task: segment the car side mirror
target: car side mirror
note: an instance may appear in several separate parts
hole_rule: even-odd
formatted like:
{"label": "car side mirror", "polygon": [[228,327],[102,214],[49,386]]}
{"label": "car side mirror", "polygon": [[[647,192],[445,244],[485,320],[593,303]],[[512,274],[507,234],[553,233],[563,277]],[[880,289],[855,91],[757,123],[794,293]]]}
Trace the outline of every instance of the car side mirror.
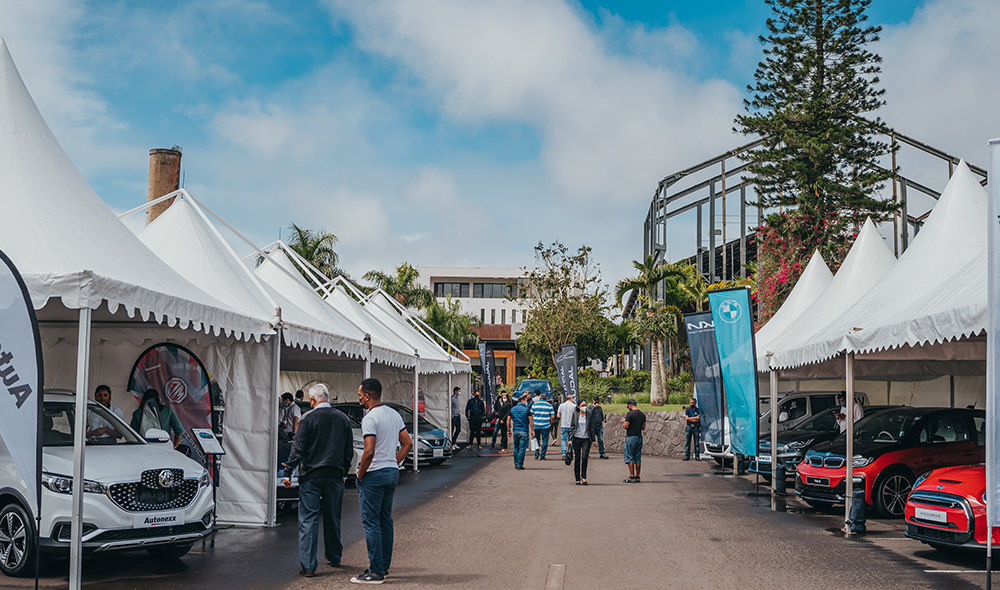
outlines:
{"label": "car side mirror", "polygon": [[779,423],[782,422],[789,420],[789,416],[788,413],[783,411],[779,413],[778,420]]}
{"label": "car side mirror", "polygon": [[170,443],[171,441],[168,433],[161,429],[157,429],[153,428],[146,431],[144,435],[145,440],[150,443]]}

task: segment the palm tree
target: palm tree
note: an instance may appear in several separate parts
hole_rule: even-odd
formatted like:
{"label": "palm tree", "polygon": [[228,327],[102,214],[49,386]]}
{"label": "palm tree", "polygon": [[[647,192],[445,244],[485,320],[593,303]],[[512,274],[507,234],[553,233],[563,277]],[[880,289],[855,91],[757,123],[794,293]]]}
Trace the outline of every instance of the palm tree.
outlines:
{"label": "palm tree", "polygon": [[[637,291],[640,304],[636,314],[641,331],[651,343],[651,404],[660,405],[666,402],[666,366],[663,359],[663,348],[665,343],[669,344],[672,358],[673,343],[677,333],[677,313],[688,301],[686,292],[677,286],[689,276],[690,271],[687,265],[676,263],[670,264],[666,263],[656,264],[655,256],[649,255],[643,262],[633,261],[633,265],[638,272],[637,276],[630,279],[623,279],[617,283],[615,292],[617,304],[620,305],[624,294],[631,291]],[[657,298],[658,286],[662,292],[663,298]],[[672,329],[665,324],[673,324]]]}
{"label": "palm tree", "polygon": [[376,270],[372,270],[366,273],[363,278],[397,299],[402,305],[419,309],[424,309],[430,306],[435,299],[433,292],[425,287],[418,285],[416,281],[420,273],[406,261],[397,267],[394,276]]}
{"label": "palm tree", "polygon": [[[338,238],[333,234],[322,230],[316,231],[303,228],[292,222],[290,229],[292,233],[287,244],[289,248],[311,264],[327,278],[332,278],[345,274],[338,267],[339,257],[332,246],[338,242]],[[303,276],[309,277],[303,272]]]}
{"label": "palm tree", "polygon": [[426,309],[424,319],[427,324],[451,343],[465,350],[475,348],[478,344],[479,336],[471,327],[483,325],[479,318],[462,312],[460,303],[452,300],[449,294],[443,302],[438,302],[435,297]]}

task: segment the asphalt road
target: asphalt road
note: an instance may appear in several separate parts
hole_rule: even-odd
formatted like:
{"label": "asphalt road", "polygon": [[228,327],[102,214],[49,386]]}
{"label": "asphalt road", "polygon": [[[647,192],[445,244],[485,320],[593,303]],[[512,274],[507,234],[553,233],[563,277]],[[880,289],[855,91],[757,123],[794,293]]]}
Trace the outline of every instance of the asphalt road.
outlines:
{"label": "asphalt road", "polygon": [[[748,497],[754,478],[715,474],[715,463],[645,458],[642,484],[622,484],[626,471],[620,457],[591,461],[590,486],[573,486],[572,468],[560,463],[557,450],[545,463],[528,458],[525,471],[514,471],[510,456],[477,458],[464,451],[448,466],[404,474],[395,504],[396,545],[389,584],[402,588],[602,589],[607,588],[819,588],[982,588],[986,582],[981,554],[942,553],[903,537],[901,521],[870,521],[867,535],[845,538],[840,531],[842,512],[812,510],[797,500]],[[277,529],[222,529],[207,545],[172,563],[158,563],[139,552],[91,558],[85,562],[85,585],[111,589],[140,588],[349,588],[349,577],[367,567],[367,556],[360,528],[355,490],[347,489],[344,508],[345,568],[336,571],[322,563],[315,579],[297,577],[295,511],[283,514]],[[42,587],[66,586],[64,561],[46,569]],[[30,587],[34,581],[0,579],[0,587]]]}

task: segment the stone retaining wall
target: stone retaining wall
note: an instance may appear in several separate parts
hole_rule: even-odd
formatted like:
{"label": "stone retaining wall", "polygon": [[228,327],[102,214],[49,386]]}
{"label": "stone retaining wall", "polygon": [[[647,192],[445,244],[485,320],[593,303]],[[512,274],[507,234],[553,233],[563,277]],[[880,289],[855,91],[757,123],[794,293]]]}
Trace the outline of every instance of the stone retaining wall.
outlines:
{"label": "stone retaining wall", "polygon": [[[646,412],[647,421],[643,443],[643,454],[665,456],[682,456],[685,442],[684,438],[685,422],[683,412]],[[604,437],[606,449],[611,452],[623,452],[625,432],[621,425],[622,414],[614,414],[608,413],[606,417],[604,432]]]}

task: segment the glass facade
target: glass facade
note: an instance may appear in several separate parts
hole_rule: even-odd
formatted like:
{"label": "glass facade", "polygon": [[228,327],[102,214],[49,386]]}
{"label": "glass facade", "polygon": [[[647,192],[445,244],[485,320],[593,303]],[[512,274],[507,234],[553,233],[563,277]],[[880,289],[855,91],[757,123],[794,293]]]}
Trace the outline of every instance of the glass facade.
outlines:
{"label": "glass facade", "polygon": [[463,297],[468,298],[470,294],[470,287],[468,283],[442,282],[434,282],[434,294],[438,297],[445,297],[449,295],[453,297]]}

